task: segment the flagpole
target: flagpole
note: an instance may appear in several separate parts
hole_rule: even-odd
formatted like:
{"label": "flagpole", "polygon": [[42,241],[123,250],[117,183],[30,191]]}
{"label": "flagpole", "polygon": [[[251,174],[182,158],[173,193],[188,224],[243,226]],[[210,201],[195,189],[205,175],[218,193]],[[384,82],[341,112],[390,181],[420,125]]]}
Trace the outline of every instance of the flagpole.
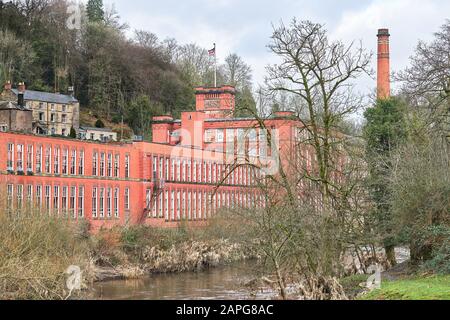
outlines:
{"label": "flagpole", "polygon": [[214,87],[217,87],[217,58],[216,43],[214,43],[214,61],[215,59],[214,63],[215,67],[214,74]]}

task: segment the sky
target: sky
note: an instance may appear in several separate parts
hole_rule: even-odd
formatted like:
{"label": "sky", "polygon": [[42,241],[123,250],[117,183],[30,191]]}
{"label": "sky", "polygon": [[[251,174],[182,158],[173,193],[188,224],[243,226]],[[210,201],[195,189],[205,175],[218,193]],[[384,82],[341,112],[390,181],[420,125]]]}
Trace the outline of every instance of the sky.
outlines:
{"label": "sky", "polygon": [[[212,49],[214,41],[217,45],[217,58],[220,63],[230,53],[237,53],[252,67],[254,84],[263,83],[266,65],[276,62],[276,58],[267,48],[274,25],[278,25],[281,20],[287,23],[294,17],[300,20],[308,20],[324,24],[331,38],[342,40],[347,43],[354,41],[362,41],[364,47],[370,52],[376,53],[377,40],[376,36],[378,28],[389,28],[391,35],[391,65],[394,72],[406,67],[419,39],[429,41],[445,20],[450,18],[450,1],[446,0],[342,0],[338,1],[326,0],[175,0],[103,0],[107,6],[114,5],[122,20],[130,26],[130,35],[133,29],[141,29],[153,32],[161,39],[174,38],[181,44],[194,42],[207,49]],[[361,92],[373,92],[376,84],[374,79],[368,77],[360,81],[359,88]],[[376,66],[376,55],[372,61],[374,70]]]}

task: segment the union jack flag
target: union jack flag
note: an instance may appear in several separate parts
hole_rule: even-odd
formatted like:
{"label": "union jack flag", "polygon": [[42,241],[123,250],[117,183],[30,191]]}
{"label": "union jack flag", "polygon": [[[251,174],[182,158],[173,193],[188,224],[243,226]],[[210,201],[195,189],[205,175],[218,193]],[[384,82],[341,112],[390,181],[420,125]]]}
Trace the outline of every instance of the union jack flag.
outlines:
{"label": "union jack flag", "polygon": [[209,57],[210,56],[215,56],[216,54],[216,47],[214,43],[214,48],[210,50],[208,50]]}

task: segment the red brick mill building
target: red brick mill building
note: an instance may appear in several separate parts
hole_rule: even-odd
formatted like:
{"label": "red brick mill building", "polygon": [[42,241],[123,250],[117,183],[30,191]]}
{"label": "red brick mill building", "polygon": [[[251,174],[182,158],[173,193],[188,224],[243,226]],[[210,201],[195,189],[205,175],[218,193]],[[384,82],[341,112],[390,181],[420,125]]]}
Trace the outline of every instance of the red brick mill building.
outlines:
{"label": "red brick mill building", "polygon": [[[129,224],[145,224],[153,226],[175,226],[181,221],[204,222],[221,208],[262,206],[265,201],[254,186],[256,180],[261,176],[261,172],[245,164],[244,158],[262,162],[267,166],[271,165],[271,146],[267,145],[266,133],[258,128],[255,119],[233,118],[235,92],[233,87],[226,86],[218,88],[196,88],[197,110],[192,112],[183,112],[180,121],[167,116],[155,117],[153,127],[153,142],[91,142],[14,132],[0,132],[0,185],[4,189],[3,196],[7,209],[22,209],[31,204],[50,214],[65,215],[75,220],[86,219],[93,229]],[[266,120],[266,126],[281,138],[278,148],[290,147],[300,123],[287,112],[280,112],[272,119]],[[230,169],[235,164],[240,163],[235,170]]]}
{"label": "red brick mill building", "polygon": [[[279,112],[264,121],[264,130],[255,118],[232,118],[235,107],[235,89],[229,85],[216,88],[196,87],[196,111],[182,113],[181,119],[176,120],[168,116],[155,117],[152,127],[154,142],[92,142],[24,133],[0,128],[0,201],[6,210],[23,209],[30,205],[50,214],[66,216],[73,220],[88,220],[92,230],[118,225],[139,224],[167,227],[177,226],[182,220],[201,225],[222,208],[251,207],[264,207],[265,200],[254,184],[265,174],[276,174],[278,166],[274,153],[280,152],[282,165],[287,166],[298,154],[297,146],[305,131],[301,121],[290,112]],[[381,29],[379,33],[378,78],[378,94],[381,99],[390,95],[389,78],[389,34],[387,29]],[[2,112],[10,112],[20,119],[29,117],[28,111],[20,107],[20,96],[17,109],[9,102]],[[314,165],[313,152],[306,146],[300,152],[310,168]],[[269,146],[267,136],[269,131],[278,143]],[[258,164],[263,170],[249,166],[248,162]],[[26,123],[24,132],[30,132],[31,125]]]}

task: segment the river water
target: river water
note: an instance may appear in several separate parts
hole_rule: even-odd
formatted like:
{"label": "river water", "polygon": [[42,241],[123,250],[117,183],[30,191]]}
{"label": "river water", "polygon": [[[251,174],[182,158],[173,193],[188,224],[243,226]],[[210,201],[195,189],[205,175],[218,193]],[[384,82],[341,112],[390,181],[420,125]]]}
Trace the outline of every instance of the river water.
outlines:
{"label": "river water", "polygon": [[117,280],[98,283],[94,284],[94,297],[98,299],[111,300],[184,300],[231,300],[254,299],[268,299],[273,298],[273,293],[269,292],[259,292],[254,296],[245,288],[244,284],[256,277],[256,262],[247,262],[210,269],[205,271],[196,273],[190,272],[174,274],[158,274],[139,279],[131,280]]}
{"label": "river water", "polygon": [[[94,298],[108,300],[188,300],[192,299],[197,300],[240,300],[259,299],[259,300],[276,298],[276,294],[272,291],[257,292],[254,296],[245,288],[244,284],[258,277],[257,270],[257,261],[248,261],[232,265],[214,268],[201,272],[195,273],[191,272],[172,274],[157,274],[142,278],[133,280],[118,280],[95,283],[93,290]],[[409,258],[409,251],[406,247],[396,249],[398,263],[401,263]]]}

